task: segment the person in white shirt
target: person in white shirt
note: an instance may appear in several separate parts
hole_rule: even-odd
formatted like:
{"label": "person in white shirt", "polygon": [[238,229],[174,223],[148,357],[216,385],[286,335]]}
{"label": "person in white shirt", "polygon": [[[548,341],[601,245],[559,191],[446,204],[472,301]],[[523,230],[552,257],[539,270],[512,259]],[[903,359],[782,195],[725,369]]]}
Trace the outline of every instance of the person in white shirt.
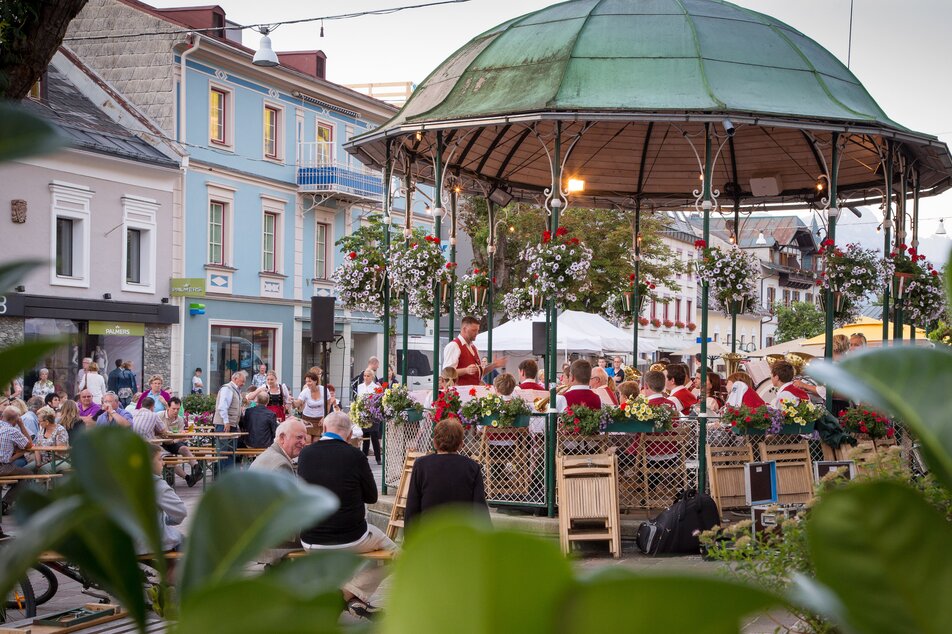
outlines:
{"label": "person in white shirt", "polygon": [[294,403],[295,408],[300,409],[302,414],[301,416],[308,428],[308,432],[312,437],[312,441],[320,437],[323,432],[321,422],[325,414],[325,398],[327,402],[327,409],[333,409],[334,400],[324,386],[320,384],[322,372],[319,368],[313,367],[305,375],[305,386]]}
{"label": "person in white shirt", "polygon": [[459,334],[456,338],[450,341],[444,349],[442,368],[451,368],[455,370],[458,376],[457,384],[463,386],[471,386],[480,385],[482,376],[491,372],[497,368],[504,367],[507,359],[503,356],[488,364],[482,364],[478,350],[473,343],[479,332],[479,321],[473,317],[467,316],[462,319]]}
{"label": "person in white shirt", "polygon": [[82,359],[82,367],[77,373],[75,394],[77,394],[84,389],[84,379],[92,360],[89,356]]}
{"label": "person in white shirt", "polygon": [[106,383],[104,377],[99,374],[99,366],[94,362],[90,362],[87,366],[82,382],[82,387],[79,391],[83,389],[88,389],[92,395],[93,400],[97,405],[102,403],[102,398],[106,391]]}
{"label": "person in white shirt", "polygon": [[363,372],[363,382],[357,385],[357,395],[359,399],[369,394],[373,394],[380,386],[375,380],[375,373],[369,368]]}
{"label": "person in white shirt", "polygon": [[793,401],[795,404],[802,400],[809,400],[808,394],[803,390],[795,385],[793,380],[795,375],[795,370],[789,362],[781,360],[774,363],[771,367],[771,382],[777,389],[776,397],[772,403],[772,406],[779,409],[783,401]]}
{"label": "person in white shirt", "polygon": [[202,368],[196,368],[193,376],[191,380],[192,385],[191,389],[191,393],[196,394],[204,394],[204,385],[202,377]]}
{"label": "person in white shirt", "polygon": [[259,372],[253,376],[251,381],[253,389],[257,389],[261,387],[266,384],[267,380],[267,366],[264,364],[259,364]]}

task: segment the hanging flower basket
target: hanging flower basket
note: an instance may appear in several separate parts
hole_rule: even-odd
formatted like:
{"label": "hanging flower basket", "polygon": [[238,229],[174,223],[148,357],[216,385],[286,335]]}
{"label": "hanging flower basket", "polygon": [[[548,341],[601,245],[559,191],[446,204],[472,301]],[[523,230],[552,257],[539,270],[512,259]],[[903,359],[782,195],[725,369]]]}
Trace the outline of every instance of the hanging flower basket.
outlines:
{"label": "hanging flower basket", "polygon": [[816,282],[822,306],[825,299],[823,291],[828,290],[842,294],[842,300],[837,300],[834,296],[834,318],[839,325],[853,320],[868,294],[881,287],[885,273],[884,265],[875,250],[862,248],[859,244],[849,243],[842,247],[836,246],[833,240],[828,239],[823,241],[818,251],[823,266]]}
{"label": "hanging flower basket", "polygon": [[[850,307],[847,302],[847,296],[844,292],[838,291],[832,291],[833,307],[833,314],[835,319],[841,319],[846,315]],[[824,313],[827,309],[826,292],[820,292],[820,303]]]}
{"label": "hanging flower basket", "polygon": [[747,313],[750,306],[750,298],[746,297],[739,299],[733,299],[729,300],[729,311],[732,316]]}
{"label": "hanging flower basket", "polygon": [[333,273],[331,278],[335,286],[337,296],[345,308],[355,311],[365,311],[379,316],[383,311],[383,291],[386,280],[386,268],[383,254],[379,248],[368,244],[360,252],[352,251],[345,254],[342,264]]}
{"label": "hanging flower basket", "polygon": [[[433,317],[436,284],[449,284],[453,277],[453,270],[446,267],[447,263],[443,256],[439,238],[429,235],[425,235],[417,229],[412,235],[408,243],[399,242],[391,247],[388,266],[390,272],[392,288],[408,295],[411,314],[422,318]],[[441,301],[441,313],[445,308],[445,302]]]}
{"label": "hanging flower basket", "polygon": [[539,243],[522,252],[520,259],[527,264],[524,284],[532,293],[532,306],[541,308],[547,299],[554,298],[558,306],[577,300],[577,292],[585,285],[593,254],[577,237],[570,237],[566,228],[561,227],[553,234],[548,231],[544,232]]}
{"label": "hanging flower basket", "polygon": [[701,279],[709,284],[711,293],[715,302],[715,306],[727,314],[739,314],[750,311],[756,303],[757,295],[756,283],[760,276],[760,263],[754,255],[745,252],[736,246],[727,250],[710,247],[701,247],[701,256],[697,261],[698,272]]}
{"label": "hanging flower basket", "polygon": [[883,263],[892,285],[892,289],[896,304],[904,310],[904,320],[913,325],[925,326],[937,319],[945,310],[945,301],[941,277],[938,270],[912,247],[901,244]]}
{"label": "hanging flower basket", "polygon": [[457,312],[462,316],[469,315],[480,319],[488,313],[488,292],[490,283],[488,272],[474,267],[470,272],[465,275],[458,281],[455,302]]}

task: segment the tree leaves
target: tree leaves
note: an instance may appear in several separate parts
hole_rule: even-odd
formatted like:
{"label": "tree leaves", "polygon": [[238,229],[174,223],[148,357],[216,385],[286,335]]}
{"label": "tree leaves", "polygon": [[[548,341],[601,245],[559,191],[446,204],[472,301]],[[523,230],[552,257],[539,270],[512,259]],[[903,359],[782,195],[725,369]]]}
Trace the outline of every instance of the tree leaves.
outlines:
{"label": "tree leaves", "polygon": [[952,560],[952,525],[911,488],[894,482],[881,481],[855,484],[845,489],[827,492],[814,508],[807,529],[812,557],[818,580],[834,591],[842,605],[850,625],[858,632],[880,633],[921,632],[938,634],[947,632],[952,618]]}
{"label": "tree leaves", "polygon": [[64,144],[63,138],[52,124],[24,110],[21,106],[8,103],[0,103],[0,162],[8,161],[29,156],[51,152],[61,148]]}

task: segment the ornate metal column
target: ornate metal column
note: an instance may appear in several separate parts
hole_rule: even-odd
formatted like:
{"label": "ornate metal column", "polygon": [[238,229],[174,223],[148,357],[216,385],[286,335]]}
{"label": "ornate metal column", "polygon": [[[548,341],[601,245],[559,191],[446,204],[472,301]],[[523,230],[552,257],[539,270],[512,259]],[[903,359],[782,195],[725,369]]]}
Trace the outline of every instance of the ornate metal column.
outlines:
{"label": "ornate metal column", "polygon": [[[449,237],[450,251],[450,262],[455,265],[457,257],[456,247],[457,241],[457,213],[459,186],[457,185],[451,189],[450,201],[451,224]],[[455,322],[455,297],[457,274],[456,268],[454,265],[452,273],[452,278],[449,295],[448,320],[448,336],[451,338],[456,331]]]}
{"label": "ornate metal column", "polygon": [[634,240],[634,282],[632,290],[632,303],[631,308],[633,319],[633,354],[632,367],[638,370],[639,338],[639,321],[640,313],[639,309],[640,299],[640,276],[641,242],[640,228],[641,220],[641,200],[639,196],[635,201]]}
{"label": "ornate metal column", "polygon": [[493,359],[493,338],[494,316],[493,301],[494,303],[494,267],[496,246],[495,243],[495,204],[487,198],[487,204],[489,227],[489,235],[487,247],[488,270],[487,309],[487,358],[491,363]]}
{"label": "ornate metal column", "polygon": [[[434,207],[434,234],[441,245],[441,224],[443,211],[442,207],[443,151],[443,132],[439,130],[436,134],[436,144],[434,160],[434,193],[433,197]],[[432,393],[434,402],[439,397],[440,349],[441,290],[439,281],[434,281],[433,332],[433,356],[432,360],[433,378]]]}
{"label": "ornate metal column", "polygon": [[[391,142],[386,144],[386,155],[383,173],[384,197],[383,204],[384,220],[383,225],[384,255],[386,263],[389,254],[390,247],[391,209],[391,199],[390,182],[392,171]],[[389,383],[390,357],[389,359],[390,341],[390,288],[389,271],[385,269],[384,274],[382,327],[383,325],[383,380]],[[387,442],[386,425],[382,424],[380,431],[380,440],[382,457],[381,478],[381,489],[383,494],[387,494],[386,472],[387,464]]]}
{"label": "ornate metal column", "polygon": [[[891,250],[892,231],[893,165],[893,141],[887,141],[887,153],[884,178],[885,178],[886,191],[884,203],[884,209],[883,232],[884,236],[883,257],[887,259]],[[889,321],[890,299],[892,280],[887,280],[883,291],[882,314],[882,347],[887,345],[889,330]]]}
{"label": "ornate metal column", "polygon": [[[837,199],[838,191],[838,176],[840,157],[839,133],[832,132],[832,160],[827,178],[828,186],[829,206],[827,212],[828,224],[827,239],[833,241],[835,249],[836,231],[836,226],[839,214]],[[834,310],[834,298],[832,289],[828,288],[824,290],[825,302],[825,346],[824,355],[827,360],[832,360],[833,350]],[[826,406],[828,410],[832,411],[832,390],[827,389]]]}
{"label": "ornate metal column", "polygon": [[[546,380],[550,395],[549,410],[547,417],[546,446],[546,488],[548,517],[555,517],[555,467],[558,419],[556,386],[557,348],[557,305],[556,296],[548,298],[546,311],[547,323],[547,363]],[[556,122],[554,145],[552,156],[552,187],[548,194],[547,202],[550,209],[550,227],[551,235],[556,236],[559,224],[559,216],[564,200],[562,191],[561,128],[561,122]]]}
{"label": "ornate metal column", "polygon": [[[701,309],[701,373],[700,382],[701,388],[698,447],[699,466],[698,471],[698,491],[704,491],[706,483],[706,461],[705,456],[707,428],[706,424],[707,420],[706,390],[707,380],[709,285],[707,281],[702,278]],[[709,244],[710,236],[710,215],[713,208],[712,182],[713,174],[712,137],[711,123],[705,123],[705,147],[703,171],[703,183],[701,195],[702,200],[701,205],[703,216],[703,226],[702,235],[705,245]]]}
{"label": "ornate metal column", "polygon": [[[403,293],[402,334],[402,349],[403,353],[402,362],[400,370],[403,385],[407,386],[408,359],[409,301],[407,293]],[[405,245],[409,247],[410,237],[412,234],[412,197],[413,187],[410,166],[408,162],[405,178],[406,198],[405,220],[404,233]]]}

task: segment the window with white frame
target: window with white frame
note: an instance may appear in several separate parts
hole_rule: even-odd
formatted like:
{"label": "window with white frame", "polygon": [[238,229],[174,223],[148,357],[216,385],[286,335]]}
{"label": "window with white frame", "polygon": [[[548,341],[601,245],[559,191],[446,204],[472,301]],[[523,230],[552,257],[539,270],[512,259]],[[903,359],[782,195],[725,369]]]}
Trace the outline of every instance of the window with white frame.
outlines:
{"label": "window with white frame", "polygon": [[315,228],[315,263],[314,278],[320,280],[327,279],[327,243],[328,225],[324,223],[318,222]]}
{"label": "window with white frame", "polygon": [[131,292],[154,293],[155,287],[157,217],[159,206],[156,200],[134,196],[124,196],[122,200],[123,206],[123,225],[125,233],[125,240],[123,246],[122,271],[122,290]]}
{"label": "window with white frame", "polygon": [[283,136],[283,109],[273,104],[267,103],[264,108],[264,115],[263,126],[264,156],[269,159],[276,160],[281,160],[283,156],[283,146],[282,142]]}
{"label": "window with white frame", "polygon": [[334,156],[334,125],[317,119],[316,124],[316,141],[315,158],[318,165],[332,164]]}
{"label": "window with white frame", "polygon": [[277,242],[276,242],[278,222],[278,214],[271,212],[265,212],[263,218],[263,234],[262,257],[262,271],[272,273],[277,272]]}
{"label": "window with white frame", "polygon": [[227,203],[220,201],[211,201],[209,205],[209,240],[208,263],[213,264],[224,265],[225,231],[225,220]]}
{"label": "window with white frame", "polygon": [[91,218],[90,201],[94,193],[90,188],[54,180],[49,186],[52,195],[51,214],[51,260],[55,263],[51,268],[50,284],[54,285],[82,287],[89,287],[90,226]]}
{"label": "window with white frame", "polygon": [[211,85],[209,89],[209,141],[214,144],[229,146],[233,145],[234,115],[233,93],[225,87],[217,85]]}

